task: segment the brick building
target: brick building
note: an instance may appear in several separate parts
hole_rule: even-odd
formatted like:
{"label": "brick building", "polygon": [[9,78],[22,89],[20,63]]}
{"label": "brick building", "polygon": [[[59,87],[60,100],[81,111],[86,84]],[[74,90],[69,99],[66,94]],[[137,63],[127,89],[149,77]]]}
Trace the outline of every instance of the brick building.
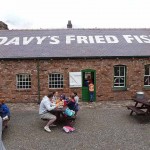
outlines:
{"label": "brick building", "polygon": [[8,30],[8,28],[7,24],[3,23],[5,22],[0,21],[0,30]]}
{"label": "brick building", "polygon": [[77,91],[80,97],[84,102],[89,100],[87,81],[89,76],[94,83],[95,87],[95,101],[106,100],[121,100],[130,99],[138,91],[143,91],[148,96],[150,96],[150,29],[54,29],[52,30],[4,30],[0,31],[0,96],[11,102],[39,102],[42,97],[50,91],[55,91],[62,92],[68,95],[73,91]]}

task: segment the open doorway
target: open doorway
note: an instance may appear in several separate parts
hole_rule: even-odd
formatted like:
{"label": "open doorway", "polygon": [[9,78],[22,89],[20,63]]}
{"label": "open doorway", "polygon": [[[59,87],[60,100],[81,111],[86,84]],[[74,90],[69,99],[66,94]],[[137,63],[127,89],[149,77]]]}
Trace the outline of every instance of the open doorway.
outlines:
{"label": "open doorway", "polygon": [[95,70],[87,69],[86,70],[82,70],[82,99],[83,101],[87,101],[87,103],[90,99],[89,92],[89,86],[88,86],[90,82],[93,82],[94,86],[94,101],[96,101],[96,71]]}

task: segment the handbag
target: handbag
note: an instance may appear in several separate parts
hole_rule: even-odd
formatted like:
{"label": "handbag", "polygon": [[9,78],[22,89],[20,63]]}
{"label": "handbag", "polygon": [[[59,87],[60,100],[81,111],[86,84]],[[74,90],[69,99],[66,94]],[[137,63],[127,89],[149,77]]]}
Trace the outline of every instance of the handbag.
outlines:
{"label": "handbag", "polygon": [[68,108],[67,107],[64,113],[65,115],[70,116],[70,117],[75,115],[75,111],[71,110]]}

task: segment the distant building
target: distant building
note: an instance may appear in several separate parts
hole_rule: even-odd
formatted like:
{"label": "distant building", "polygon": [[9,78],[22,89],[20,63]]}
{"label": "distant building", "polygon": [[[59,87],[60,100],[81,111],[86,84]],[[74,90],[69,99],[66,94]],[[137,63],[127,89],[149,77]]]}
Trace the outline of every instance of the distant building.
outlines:
{"label": "distant building", "polygon": [[0,30],[8,30],[8,28],[7,24],[3,23],[5,22],[0,21]]}
{"label": "distant building", "polygon": [[106,100],[122,100],[131,99],[137,91],[143,91],[149,98],[150,96],[150,29],[53,29],[51,30],[10,30],[8,31],[4,30],[0,31],[0,96],[11,102],[39,102],[43,96],[47,94],[51,91],[57,91],[60,93],[65,93],[68,97],[72,91],[77,91],[82,101],[89,101],[88,86],[87,81],[89,77],[93,82],[95,86],[95,101]]}

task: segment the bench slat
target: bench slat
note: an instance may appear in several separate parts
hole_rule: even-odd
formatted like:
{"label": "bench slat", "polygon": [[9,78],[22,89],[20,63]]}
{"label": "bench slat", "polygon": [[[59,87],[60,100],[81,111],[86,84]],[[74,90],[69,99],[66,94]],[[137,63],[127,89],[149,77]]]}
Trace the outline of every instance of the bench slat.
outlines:
{"label": "bench slat", "polygon": [[127,108],[132,110],[134,112],[139,115],[145,115],[143,114],[147,113],[142,110],[134,106],[127,106]]}
{"label": "bench slat", "polygon": [[76,118],[76,116],[72,116],[72,117],[67,116],[67,118],[65,119],[70,120],[75,120]]}

